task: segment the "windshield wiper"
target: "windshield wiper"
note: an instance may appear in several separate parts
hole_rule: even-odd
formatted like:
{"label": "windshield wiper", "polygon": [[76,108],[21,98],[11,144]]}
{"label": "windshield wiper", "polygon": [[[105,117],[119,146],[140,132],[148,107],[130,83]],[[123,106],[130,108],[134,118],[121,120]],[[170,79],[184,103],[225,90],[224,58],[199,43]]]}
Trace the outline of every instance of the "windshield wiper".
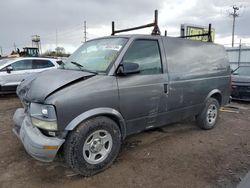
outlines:
{"label": "windshield wiper", "polygon": [[76,62],[72,61],[69,62],[75,65],[80,69],[84,68],[83,67],[82,65]]}
{"label": "windshield wiper", "polygon": [[69,62],[77,66],[80,70],[91,73],[96,74],[98,74],[98,72],[90,70],[84,68],[84,66],[76,62],[72,61]]}

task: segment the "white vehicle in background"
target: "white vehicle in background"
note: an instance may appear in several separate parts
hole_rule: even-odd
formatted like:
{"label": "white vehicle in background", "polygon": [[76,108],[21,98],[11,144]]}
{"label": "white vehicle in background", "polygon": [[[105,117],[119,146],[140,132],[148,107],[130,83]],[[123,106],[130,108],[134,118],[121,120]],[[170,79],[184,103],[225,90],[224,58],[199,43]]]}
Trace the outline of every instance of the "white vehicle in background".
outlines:
{"label": "white vehicle in background", "polygon": [[55,69],[59,67],[62,62],[61,61],[61,60],[49,58],[33,57],[22,57],[18,58],[4,59],[0,60],[0,94],[11,93],[15,93],[17,87],[21,81],[27,77],[40,72],[52,69]]}

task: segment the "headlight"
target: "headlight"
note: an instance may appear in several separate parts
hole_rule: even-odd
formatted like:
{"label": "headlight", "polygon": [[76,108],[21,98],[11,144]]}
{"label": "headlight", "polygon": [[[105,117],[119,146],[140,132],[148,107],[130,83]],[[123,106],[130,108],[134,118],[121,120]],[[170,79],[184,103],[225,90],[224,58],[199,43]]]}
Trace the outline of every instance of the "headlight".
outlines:
{"label": "headlight", "polygon": [[31,118],[32,124],[40,128],[48,130],[57,130],[57,122],[53,121],[47,121],[39,119],[32,117]]}
{"label": "headlight", "polygon": [[51,130],[57,130],[57,119],[55,109],[53,105],[47,105],[35,103],[31,103],[29,113],[30,111],[31,120],[33,125],[38,127],[42,129]]}

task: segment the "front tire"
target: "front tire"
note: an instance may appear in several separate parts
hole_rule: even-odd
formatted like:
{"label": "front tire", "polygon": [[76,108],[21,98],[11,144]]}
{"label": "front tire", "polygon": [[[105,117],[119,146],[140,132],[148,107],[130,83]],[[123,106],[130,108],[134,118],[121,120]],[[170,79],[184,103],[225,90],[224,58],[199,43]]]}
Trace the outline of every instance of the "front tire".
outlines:
{"label": "front tire", "polygon": [[205,130],[209,130],[215,127],[219,117],[219,110],[220,106],[218,102],[215,98],[209,98],[206,103],[206,104],[201,113],[197,115],[196,120],[199,127]]}
{"label": "front tire", "polygon": [[84,176],[91,176],[100,172],[109,167],[113,162],[119,153],[121,145],[121,135],[120,130],[118,126],[112,119],[102,116],[100,116],[86,121],[80,124],[75,130],[71,132],[67,138],[64,148],[65,160],[69,165],[75,172]]}

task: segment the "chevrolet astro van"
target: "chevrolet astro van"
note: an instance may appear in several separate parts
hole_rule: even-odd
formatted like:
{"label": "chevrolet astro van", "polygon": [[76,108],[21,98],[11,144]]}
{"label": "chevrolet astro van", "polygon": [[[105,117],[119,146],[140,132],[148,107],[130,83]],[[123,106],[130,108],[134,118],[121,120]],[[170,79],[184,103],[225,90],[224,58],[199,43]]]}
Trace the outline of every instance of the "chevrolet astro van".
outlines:
{"label": "chevrolet astro van", "polygon": [[22,102],[23,108],[17,109],[14,115],[14,132],[20,139],[29,155],[41,161],[53,161],[58,152],[62,152],[65,160],[74,171],[85,176],[91,176],[109,167],[118,155],[123,140],[129,135],[171,123],[192,116],[196,117],[198,126],[203,129],[208,130],[215,127],[219,117],[219,108],[229,102],[230,92],[230,68],[224,47],[210,42],[204,42],[163,36],[141,35],[119,35],[94,39],[86,42],[67,59],[61,68],[42,72],[28,78],[21,82],[17,89],[17,94]]}

